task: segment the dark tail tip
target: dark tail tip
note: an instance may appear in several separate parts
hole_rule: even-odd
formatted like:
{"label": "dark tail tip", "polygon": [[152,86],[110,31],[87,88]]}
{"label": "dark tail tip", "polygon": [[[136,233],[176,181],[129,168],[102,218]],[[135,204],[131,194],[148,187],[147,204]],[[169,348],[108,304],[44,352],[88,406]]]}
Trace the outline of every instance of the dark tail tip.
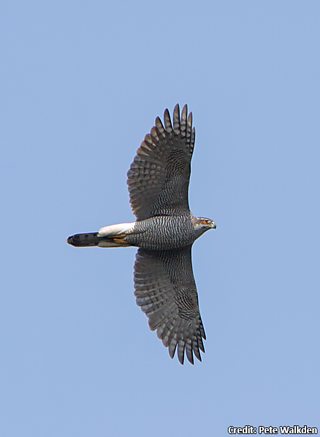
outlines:
{"label": "dark tail tip", "polygon": [[68,244],[73,245],[73,236],[69,236],[71,237],[68,237],[67,242]]}
{"label": "dark tail tip", "polygon": [[67,243],[69,244],[76,247],[82,247],[95,246],[98,244],[99,238],[97,233],[89,233],[85,234],[76,234],[69,237],[68,236]]}

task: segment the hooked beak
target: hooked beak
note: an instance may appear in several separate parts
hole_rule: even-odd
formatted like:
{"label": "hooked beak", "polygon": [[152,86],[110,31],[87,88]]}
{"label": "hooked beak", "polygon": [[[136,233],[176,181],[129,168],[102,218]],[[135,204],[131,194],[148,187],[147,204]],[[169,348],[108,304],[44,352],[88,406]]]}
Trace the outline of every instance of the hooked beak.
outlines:
{"label": "hooked beak", "polygon": [[212,229],[216,229],[216,223],[212,221],[211,226]]}

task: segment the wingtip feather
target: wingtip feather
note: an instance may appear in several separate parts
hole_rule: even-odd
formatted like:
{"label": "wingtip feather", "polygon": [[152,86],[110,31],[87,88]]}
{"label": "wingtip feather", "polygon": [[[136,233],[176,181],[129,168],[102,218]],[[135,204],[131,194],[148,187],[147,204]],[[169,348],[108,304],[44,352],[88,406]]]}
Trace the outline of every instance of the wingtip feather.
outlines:
{"label": "wingtip feather", "polygon": [[170,114],[168,109],[166,108],[164,112],[164,119],[165,127],[167,131],[167,132],[171,132],[173,129]]}

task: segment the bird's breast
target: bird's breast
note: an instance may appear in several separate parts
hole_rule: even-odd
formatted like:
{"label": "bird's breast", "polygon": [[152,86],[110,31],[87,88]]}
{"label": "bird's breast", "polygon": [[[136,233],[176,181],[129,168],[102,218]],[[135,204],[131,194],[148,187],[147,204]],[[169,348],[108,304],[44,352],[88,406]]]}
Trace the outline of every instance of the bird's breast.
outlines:
{"label": "bird's breast", "polygon": [[190,215],[184,216],[158,216],[146,219],[141,221],[137,221],[131,234],[126,237],[127,241],[131,244],[140,247],[151,250],[166,250],[184,247],[192,244],[195,239],[195,234]]}

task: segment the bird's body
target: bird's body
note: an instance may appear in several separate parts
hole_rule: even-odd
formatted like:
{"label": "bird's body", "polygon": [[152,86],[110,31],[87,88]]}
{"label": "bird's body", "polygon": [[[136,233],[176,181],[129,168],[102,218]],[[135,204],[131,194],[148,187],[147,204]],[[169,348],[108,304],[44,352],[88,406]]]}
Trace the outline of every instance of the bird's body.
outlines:
{"label": "bird's body", "polygon": [[202,339],[205,335],[199,311],[197,292],[192,270],[191,249],[193,242],[208,229],[215,228],[214,222],[210,219],[193,216],[189,209],[188,198],[188,190],[190,174],[190,164],[194,145],[195,133],[192,123],[191,112],[188,117],[186,104],[180,117],[179,105],[175,106],[172,125],[168,109],[164,114],[164,127],[158,116],[153,128],[141,145],[128,173],[128,183],[132,208],[137,218],[135,222],[107,226],[94,233],[78,234],[68,237],[68,243],[78,247],[96,246],[101,247],[122,247],[133,246],[138,247],[135,268],[135,291],[137,302],[148,316],[151,329],[156,329],[172,358],[177,348],[179,361],[183,364],[185,352],[189,361],[193,363],[193,353],[201,361],[200,350],[204,351]]}
{"label": "bird's body", "polygon": [[126,223],[106,226],[97,233],[81,234],[76,234],[68,239],[69,244],[77,246],[87,247],[91,245],[101,247],[118,247],[133,246],[151,250],[166,250],[183,248],[192,244],[205,230],[204,228],[200,229],[195,229],[194,222],[198,219],[190,214],[176,216],[158,216],[130,223]]}
{"label": "bird's body", "polygon": [[133,233],[128,235],[127,239],[132,245],[151,250],[165,250],[181,248],[191,244],[194,240],[194,231],[190,215],[175,216],[158,216],[135,222]]}

